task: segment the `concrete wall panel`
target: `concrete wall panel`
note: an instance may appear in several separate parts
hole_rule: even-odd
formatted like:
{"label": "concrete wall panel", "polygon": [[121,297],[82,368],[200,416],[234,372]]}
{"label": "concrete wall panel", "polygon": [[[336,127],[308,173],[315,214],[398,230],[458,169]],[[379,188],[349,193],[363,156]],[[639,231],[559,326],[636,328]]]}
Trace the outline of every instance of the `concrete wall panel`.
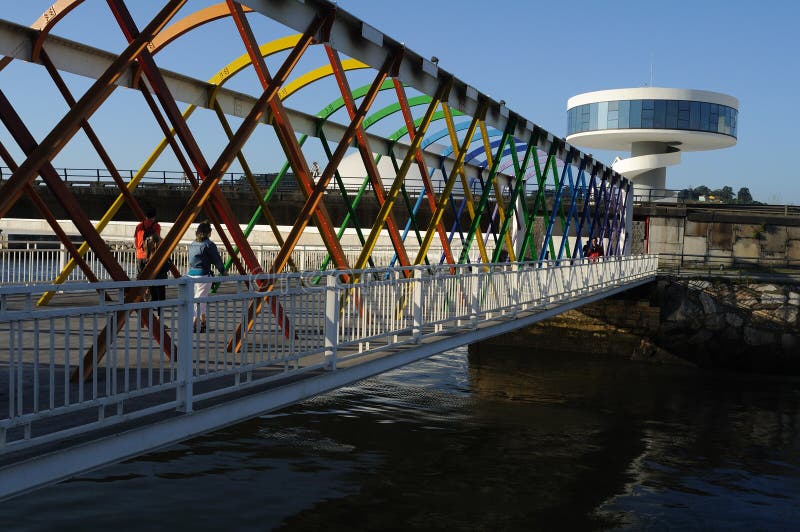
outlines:
{"label": "concrete wall panel", "polygon": [[705,222],[695,222],[687,220],[685,224],[685,228],[684,233],[686,236],[699,237],[703,237],[707,236],[708,232],[708,228],[709,224]]}
{"label": "concrete wall panel", "polygon": [[768,254],[780,254],[785,253],[787,240],[787,235],[786,228],[773,225],[766,225],[764,230],[761,234],[761,240],[762,252]]}
{"label": "concrete wall panel", "polygon": [[757,259],[760,253],[760,243],[757,239],[751,238],[740,238],[733,244],[733,251],[734,255],[738,260],[745,259]]}
{"label": "concrete wall panel", "polygon": [[686,236],[684,240],[683,252],[685,256],[694,255],[699,257],[686,257],[686,262],[691,262],[699,260],[702,261],[707,254],[707,238],[703,237],[696,237]]}
{"label": "concrete wall panel", "polygon": [[759,225],[749,224],[736,224],[734,228],[734,234],[735,238],[755,238],[763,228]]}
{"label": "concrete wall panel", "polygon": [[728,223],[710,223],[709,244],[710,248],[720,250],[731,250],[732,248],[734,238],[733,235],[733,225]]}
{"label": "concrete wall panel", "polygon": [[651,219],[650,228],[650,242],[655,243],[668,243],[672,244],[680,241],[682,236],[683,224],[681,219]]}
{"label": "concrete wall panel", "polygon": [[790,240],[787,245],[786,256],[788,261],[796,261],[795,264],[796,266],[800,261],[800,240]]}

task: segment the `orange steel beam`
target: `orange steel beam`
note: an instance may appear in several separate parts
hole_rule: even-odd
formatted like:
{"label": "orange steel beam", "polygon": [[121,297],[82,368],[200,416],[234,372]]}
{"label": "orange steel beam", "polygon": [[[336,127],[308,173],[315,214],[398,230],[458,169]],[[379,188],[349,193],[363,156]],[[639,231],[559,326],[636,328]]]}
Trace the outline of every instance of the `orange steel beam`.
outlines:
{"label": "orange steel beam", "polygon": [[[50,162],[46,162],[40,170],[42,178],[53,194],[55,198],[61,205],[109,273],[115,280],[128,280],[126,273],[110,251],[105,242],[92,225],[76,198],[62,180]],[[2,91],[0,91],[0,118],[18,145],[26,155],[35,152],[37,148],[37,143]],[[30,186],[29,182],[24,184]]]}
{"label": "orange steel beam", "polygon": [[[264,194],[261,190],[242,151],[237,154],[237,159],[249,183],[259,205],[261,209],[261,213],[270,226],[279,246],[284,245],[284,240],[276,221],[272,215],[267,204],[264,200]],[[233,131],[223,111],[216,98],[212,105],[215,112],[229,140],[233,137]],[[296,270],[300,270],[290,257],[289,264]],[[231,254],[232,260],[236,260],[235,254]]]}
{"label": "orange steel beam", "polygon": [[[46,162],[39,171],[46,184],[96,255],[101,263],[105,267],[112,279],[122,281],[130,279],[83,211],[78,201],[62,180],[50,162]],[[1,90],[0,92],[0,118],[25,154],[29,154],[35,152],[37,145],[33,137]],[[126,300],[134,301],[140,299],[144,292],[144,287],[131,290],[126,293]],[[106,333],[107,329],[104,329],[99,336],[98,340],[105,350]],[[171,350],[167,343],[163,343],[162,348],[168,356]],[[149,311],[145,311],[139,315],[141,320],[145,320],[149,316]],[[91,352],[84,357],[84,363],[92,363]],[[160,328],[159,319],[152,317],[153,322]],[[32,188],[29,183],[25,183],[25,188]],[[93,367],[89,364],[88,372],[93,371]],[[158,340],[157,336],[153,337]]]}
{"label": "orange steel beam", "polygon": [[338,145],[315,187],[313,193],[305,203],[286,240],[286,245],[281,248],[270,271],[279,272],[285,265],[288,256],[291,252],[311,218],[311,214],[320,202],[327,187],[343,157],[347,149],[354,139],[356,134],[356,130],[361,124],[379,91],[381,86],[389,73],[396,70],[402,57],[402,53],[396,53],[387,56],[385,61],[369,89],[365,95],[360,106]]}
{"label": "orange steel beam", "polygon": [[4,217],[24,191],[25,184],[31,182],[40,168],[55,157],[80,128],[81,122],[91,116],[116,88],[115,82],[140,52],[146,48],[147,44],[159,30],[167,24],[187,0],[170,0],[166,5],[112,63],[79,100],[27,157],[0,190],[0,218]]}
{"label": "orange steel beam", "polygon": [[[164,111],[171,123],[178,137],[202,180],[208,178],[209,166],[167,86],[149,51],[144,49],[137,60],[150,84]],[[211,191],[211,211],[215,211],[227,228],[239,249],[239,252],[249,270],[239,272],[257,274],[263,270],[241,229],[232,210],[222,192],[214,186]],[[134,40],[138,32],[134,21],[122,0],[107,0],[124,34],[129,41]],[[226,247],[231,253],[234,249],[226,239]],[[142,271],[140,278],[147,279]],[[222,237],[225,238],[224,233],[220,231]]]}
{"label": "orange steel beam", "polygon": [[[182,169],[193,189],[195,189],[200,185],[195,177],[194,172],[179,146],[169,126],[160,111],[152,95],[146,87],[140,83],[138,87],[163,133]],[[214,226],[229,254],[233,252],[233,247],[223,230],[215,210],[210,205],[206,207],[206,213]],[[232,260],[241,274],[246,271],[236,255]],[[177,270],[173,264],[173,269]],[[180,276],[179,272],[176,277]]]}
{"label": "orange steel beam", "polygon": [[472,120],[469,126],[462,142],[461,148],[454,163],[444,189],[440,195],[436,210],[431,218],[418,254],[414,264],[421,264],[427,252],[433,237],[433,233],[436,225],[440,222],[449,201],[450,195],[463,166],[469,146],[478,126],[478,122],[483,119],[488,105],[488,101],[484,100],[479,103],[477,111]]}
{"label": "orange steel beam", "polygon": [[[386,191],[371,149],[363,128],[359,123],[355,130],[358,149],[379,204],[382,208],[386,200]],[[351,120],[355,119],[356,113],[356,107],[348,81],[345,75],[339,55],[330,45],[326,44],[325,49],[332,67],[333,73],[341,92],[346,109]],[[402,266],[409,266],[409,260],[394,217],[390,213],[385,222],[395,251]],[[409,270],[403,270],[406,277],[414,274]]]}
{"label": "orange steel beam", "polygon": [[[161,31],[154,38],[149,46],[151,53],[155,53],[162,48],[180,36],[204,24],[230,16],[230,12],[229,8],[225,2],[220,3],[204,8],[190,14]],[[252,12],[251,8],[242,5],[243,12]]]}
{"label": "orange steel beam", "polygon": [[[25,186],[25,192],[48,223],[60,241],[71,255],[91,283],[99,281],[89,266],[79,254],[77,249],[42,199],[31,184]],[[12,157],[3,144],[0,141],[0,156],[12,172],[18,167]]]}
{"label": "orange steel beam", "polygon": [[[276,77],[256,102],[229,143],[225,147],[206,177],[188,200],[186,206],[179,214],[162,243],[140,273],[140,278],[150,279],[163,267],[183,234],[211,196],[218,182],[266,112],[266,108],[312,41],[313,36],[322,24],[322,20],[317,17],[303,35],[279,69]],[[99,361],[105,354],[109,334],[116,334],[117,330],[126,322],[124,313],[119,315],[115,323],[116,330],[112,331],[110,326],[103,330],[98,341],[96,355],[91,348],[84,358],[84,365],[89,375],[92,370],[92,362],[95,358]],[[115,0],[108,0],[109,5],[113,5],[115,15],[122,28],[129,27],[129,37],[133,37],[133,22],[124,6]],[[126,293],[125,302],[136,300],[140,296],[141,290]],[[153,59],[146,51],[143,55],[147,64],[147,58]]]}
{"label": "orange steel beam", "polygon": [[[273,116],[273,125],[279,140],[301,188],[308,199],[313,196],[313,181],[310,176],[309,168],[284,109],[280,98],[269,98],[268,103]],[[281,70],[272,79],[250,26],[240,5],[232,0],[226,0],[229,10],[258,77],[265,90],[277,81],[282,85],[286,78],[281,79]],[[338,269],[348,269],[347,260],[335,233],[335,227],[323,205],[316,213],[315,220],[328,250]],[[305,51],[318,31],[332,23],[334,15],[330,14],[324,17],[318,16],[296,45],[293,53],[304,43],[301,54]],[[252,327],[256,316],[260,314],[264,299],[249,303],[247,322],[245,326],[248,332]],[[284,333],[289,336],[288,318],[276,304],[275,298],[270,298],[270,308],[284,326]],[[233,337],[227,346],[227,350],[240,350],[242,341],[242,325],[236,329]],[[285,242],[280,250],[291,249],[279,269],[284,269],[295,243]],[[261,291],[268,291],[272,289],[272,283],[258,286]]]}
{"label": "orange steel beam", "polygon": [[[138,202],[128,189],[124,181],[118,172],[116,167],[91,126],[86,120],[82,120],[80,125],[92,145],[114,180],[134,214],[140,221],[145,219],[145,215]],[[73,107],[76,103],[75,99],[58,71],[44,50],[41,51],[38,57],[51,77],[54,83],[69,107]]]}
{"label": "orange steel beam", "polygon": [[[421,150],[417,149],[414,153],[415,160],[422,179],[428,203],[431,213],[435,212],[436,208],[436,198],[434,189]],[[409,140],[413,143],[414,139],[416,135],[413,116],[411,114],[405,90],[402,83],[396,77],[393,81],[398,99],[409,136]],[[454,264],[455,262],[444,225],[441,222],[436,226],[445,255],[445,258],[448,264]]]}
{"label": "orange steel beam", "polygon": [[[188,200],[186,206],[179,214],[163,242],[141,272],[140,277],[146,279],[152,278],[156,272],[162,268],[177,244],[179,237],[185,233],[191,223],[211,196],[219,180],[222,176],[264,115],[271,100],[275,98],[279,88],[285,81],[311,42],[324,21],[318,17],[312,23],[289,54],[276,74],[222,152],[206,177]],[[98,344],[97,361],[105,355],[106,339],[112,331],[108,327],[101,332]],[[90,349],[84,358],[88,374],[92,371],[91,363],[94,355]],[[275,309],[286,331],[286,317],[280,308]],[[131,301],[140,296],[140,293],[126,293],[126,302]],[[119,315],[115,325],[118,329],[125,321],[127,316]]]}
{"label": "orange steel beam", "polygon": [[150,274],[161,269],[177,243],[178,235],[183,235],[210,196],[213,189],[223,174],[265,114],[270,101],[274,99],[280,87],[284,83],[302,55],[311,43],[313,36],[319,29],[323,20],[317,17],[312,23],[286,58],[276,74],[252,108],[220,155],[206,178],[188,199],[186,207],[181,211],[164,240],[169,245],[161,245],[143,271]]}
{"label": "orange steel beam", "polygon": [[[81,126],[90,142],[108,170],[121,193],[136,217],[140,221],[145,220],[145,214],[138,202],[131,192],[91,126],[87,121],[83,119]],[[74,106],[76,102],[63,79],[45,51],[41,49],[39,55],[40,60],[50,75],[56,86],[69,106]],[[171,271],[176,278],[181,275],[175,266],[171,265]],[[96,276],[94,280],[87,276],[90,281],[96,282]]]}
{"label": "orange steel beam", "polygon": [[[47,9],[30,27],[39,31],[36,41],[32,44],[32,58],[38,58],[45,39],[54,25],[73,9],[83,2],[83,0],[58,0]],[[7,56],[0,59],[0,72],[13,61],[12,57]]]}
{"label": "orange steel beam", "polygon": [[[278,97],[270,100],[270,107],[273,117],[273,126],[298,182],[307,200],[313,195],[314,185],[309,168],[282,103]],[[227,0],[228,7],[262,86],[266,88],[271,84],[271,77],[265,61],[259,50],[258,44],[239,4],[231,0]],[[329,253],[338,269],[349,269],[348,262],[336,235],[335,227],[324,205],[320,205],[320,208],[314,211],[314,219]],[[332,23],[333,13],[323,19],[318,17],[319,24],[311,37],[326,24]],[[286,258],[277,270],[274,263],[270,271],[276,273],[282,270],[288,261]],[[281,249],[290,247],[289,255],[297,242],[291,244],[287,242]]]}
{"label": "orange steel beam", "polygon": [[[382,223],[387,217],[402,189],[402,183],[412,163],[415,151],[420,148],[422,140],[433,118],[436,109],[448,96],[452,86],[452,78],[441,82],[416,130],[414,138],[398,170],[389,193],[389,200],[382,207],[376,217],[377,221],[373,226],[357,260],[356,265],[357,270],[363,268],[368,258],[377,242]],[[414,264],[421,264],[416,260]]]}

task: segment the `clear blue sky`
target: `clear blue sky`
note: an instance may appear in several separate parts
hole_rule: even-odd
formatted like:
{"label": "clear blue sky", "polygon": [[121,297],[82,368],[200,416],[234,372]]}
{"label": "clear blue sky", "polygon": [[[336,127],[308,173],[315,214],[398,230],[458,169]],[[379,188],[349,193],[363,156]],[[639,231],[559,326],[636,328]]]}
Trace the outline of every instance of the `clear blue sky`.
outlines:
{"label": "clear blue sky", "polygon": [[[497,100],[504,99],[510,108],[559,136],[566,135],[566,100],[579,92],[650,85],[652,64],[653,86],[703,89],[730,94],[740,101],[738,145],[724,150],[683,154],[682,165],[668,169],[668,187],[679,188],[704,184],[714,189],[728,184],[735,189],[749,187],[755,199],[766,202],[800,204],[800,173],[793,161],[799,124],[800,48],[796,34],[800,16],[800,3],[792,1],[728,2],[714,0],[658,2],[577,0],[564,4],[518,0],[491,2],[473,0],[433,1],[340,0],[337,4],[423,56],[438,56],[440,66]],[[104,1],[90,0],[61,23],[55,33],[74,39],[90,40],[95,46],[118,52],[121,43]],[[39,82],[51,82],[27,68],[14,65],[0,74],[0,86],[26,120],[34,122],[47,94]],[[241,43],[214,42],[203,49],[204,62],[195,58],[187,66],[186,55],[198,51],[176,43],[174,52],[159,59],[161,65],[205,80],[222,65],[242,53]],[[3,2],[1,17],[28,26],[52,1],[30,0],[23,2]],[[150,0],[128,1],[137,19],[142,20],[161,4]],[[281,36],[264,25],[262,42]],[[66,153],[58,161],[62,167],[79,164]],[[184,12],[214,2],[191,0]],[[609,163],[617,153],[595,152],[595,156]],[[11,147],[6,131],[0,126],[0,140]],[[177,169],[168,159],[156,166],[163,169]],[[84,81],[70,79],[74,87],[88,86]],[[100,20],[116,31],[105,30]],[[39,134],[48,131],[43,121]],[[54,112],[62,108],[53,103]]]}

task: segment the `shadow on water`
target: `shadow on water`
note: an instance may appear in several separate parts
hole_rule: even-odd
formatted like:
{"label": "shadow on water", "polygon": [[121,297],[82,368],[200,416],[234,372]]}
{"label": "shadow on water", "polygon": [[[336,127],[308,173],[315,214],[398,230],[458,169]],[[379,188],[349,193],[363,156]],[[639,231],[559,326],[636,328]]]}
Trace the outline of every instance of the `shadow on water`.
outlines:
{"label": "shadow on water", "polygon": [[111,526],[118,530],[385,530],[722,529],[786,529],[797,523],[800,498],[800,380],[706,373],[684,368],[655,367],[596,357],[498,350],[468,363],[465,350],[455,350],[236,426],[0,504],[0,520],[20,530],[83,530]]}

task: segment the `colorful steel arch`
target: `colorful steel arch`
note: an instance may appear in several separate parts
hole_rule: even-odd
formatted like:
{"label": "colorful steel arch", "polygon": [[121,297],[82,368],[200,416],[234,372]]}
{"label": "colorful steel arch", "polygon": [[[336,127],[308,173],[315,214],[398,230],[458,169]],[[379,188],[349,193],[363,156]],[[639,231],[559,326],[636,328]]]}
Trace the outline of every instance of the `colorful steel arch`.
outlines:
{"label": "colorful steel arch", "polygon": [[[53,116],[49,130],[39,143],[0,86],[0,118],[9,134],[0,138],[0,156],[13,173],[0,187],[0,218],[24,196],[31,199],[71,257],[54,282],[64,282],[76,266],[90,282],[105,274],[120,282],[129,278],[102,238],[102,232],[126,205],[138,220],[145,216],[133,192],[168,148],[193,187],[193,193],[173,221],[158,250],[139,278],[150,279],[161,269],[198,215],[209,218],[227,251],[231,268],[240,273],[280,272],[293,265],[293,252],[312,223],[320,233],[329,257],[315,267],[341,269],[343,280],[357,280],[364,268],[388,266],[375,252],[379,242],[389,242],[404,275],[412,275],[407,266],[439,262],[452,264],[476,261],[484,265],[505,260],[572,261],[582,258],[582,241],[596,236],[603,239],[610,254],[625,254],[631,184],[610,169],[398,43],[350,15],[342,16],[331,1],[279,5],[267,2],[227,0],[177,18],[189,3],[185,0],[169,0],[139,29],[124,0],[107,0],[116,25],[128,43],[118,55],[97,52],[73,42],[50,34],[64,17],[79,16],[80,0],[59,0],[25,32],[0,19],[0,37],[0,71],[15,59],[43,67],[70,108],[63,116]],[[122,88],[138,91],[163,137],[132,177],[125,181],[106,148],[120,133],[91,126],[88,119]],[[85,215],[73,193],[49,162],[61,152],[72,148],[77,131],[83,131],[120,191],[96,225]],[[155,59],[176,39],[193,39],[202,26],[204,31],[233,32],[246,52],[204,81],[162,70]],[[257,126],[273,129],[282,165],[275,180],[262,191],[245,151]],[[239,226],[240,215],[217,183],[234,163],[240,166],[258,205],[244,229]],[[248,319],[229,342],[229,349],[237,350],[256,316],[265,311],[273,313],[287,335],[292,336],[292,320],[271,295],[272,284],[255,276],[254,287],[265,295],[247,310]],[[305,201],[291,226],[281,228],[270,209],[279,182],[291,173]],[[214,158],[202,149],[188,118],[200,107],[213,113],[226,137]],[[39,176],[85,239],[76,247],[32,184]],[[273,259],[262,265],[251,244],[252,229],[265,221],[280,247]],[[170,357],[174,351],[173,341],[157,317],[144,311],[137,318]],[[262,17],[289,35],[260,45],[248,19]],[[365,170],[357,187],[348,187],[340,174],[347,153],[356,153]],[[309,171],[307,139],[318,138],[327,160],[318,179]],[[343,220],[332,220],[326,193],[335,181],[347,211]],[[352,224],[361,242],[355,260],[350,262],[341,241],[344,230]],[[230,91],[225,84],[236,74],[250,69],[258,82],[245,91]],[[288,108],[287,101],[299,91],[320,95],[312,110]],[[77,98],[65,73],[93,76],[93,84]],[[129,316],[121,314],[101,334],[109,343]],[[371,83],[351,89],[355,70],[371,73]],[[375,216],[366,219],[356,211],[369,196],[374,203]],[[103,356],[102,348],[84,356],[86,372]],[[104,271],[95,271],[83,257],[91,249]],[[24,156],[16,162],[4,143],[14,142]],[[126,290],[125,301],[139,301],[142,289]],[[319,67],[294,73],[302,58]],[[415,196],[408,188],[411,176],[422,184]],[[376,124],[385,125],[391,135],[374,134]],[[277,70],[267,67],[267,57],[279,58]],[[435,189],[432,176],[441,173],[442,190]],[[326,79],[334,79],[338,91],[332,95]],[[409,216],[400,220],[398,204],[404,205]],[[219,19],[230,19],[231,25],[207,25]],[[38,302],[45,305],[55,295],[50,293]],[[388,102],[372,109],[379,97]],[[25,47],[1,44],[24,41]]]}

